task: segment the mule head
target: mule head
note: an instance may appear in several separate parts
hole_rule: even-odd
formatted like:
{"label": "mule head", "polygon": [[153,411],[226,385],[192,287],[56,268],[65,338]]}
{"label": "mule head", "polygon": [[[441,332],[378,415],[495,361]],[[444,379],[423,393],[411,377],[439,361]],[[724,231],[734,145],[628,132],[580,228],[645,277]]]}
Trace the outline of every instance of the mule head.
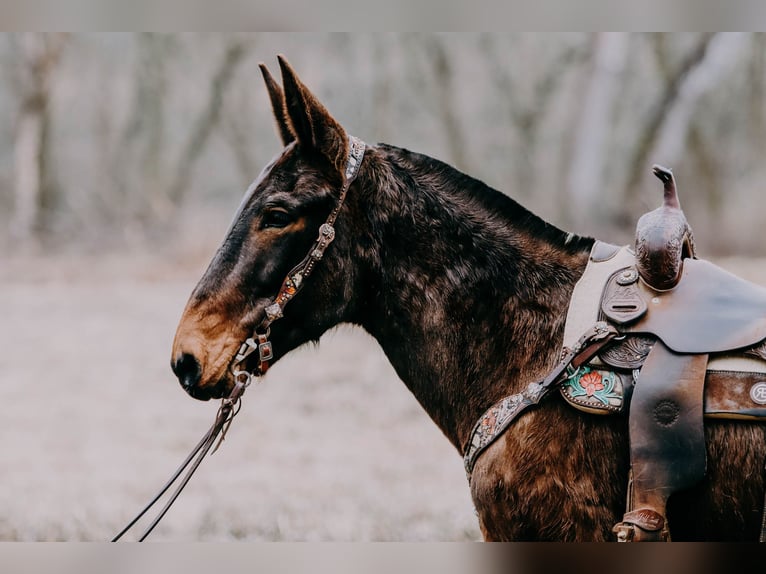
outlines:
{"label": "mule head", "polygon": [[[261,68],[272,105],[279,133],[285,148],[262,172],[248,190],[226,236],[205,273],[192,293],[181,318],[173,345],[171,365],[183,388],[193,397],[204,400],[228,395],[234,383],[229,367],[241,344],[264,319],[266,308],[277,294],[288,272],[306,256],[317,237],[318,229],[338,203],[349,147],[349,139],[343,129],[300,80],[286,61],[279,57],[284,91],[261,63]],[[343,231],[332,245],[303,290],[284,310],[284,317],[272,326],[270,336],[275,360],[301,344],[316,339],[329,328],[346,319],[352,275],[345,271],[349,240]],[[350,220],[342,214],[338,219],[339,229]],[[252,357],[244,366],[250,371],[254,368]]]}

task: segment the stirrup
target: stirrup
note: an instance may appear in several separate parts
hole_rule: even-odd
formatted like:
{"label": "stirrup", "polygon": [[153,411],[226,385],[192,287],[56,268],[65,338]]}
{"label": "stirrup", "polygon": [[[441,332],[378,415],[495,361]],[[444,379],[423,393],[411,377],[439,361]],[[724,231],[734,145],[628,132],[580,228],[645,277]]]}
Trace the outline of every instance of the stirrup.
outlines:
{"label": "stirrup", "polygon": [[613,531],[617,536],[617,542],[668,542],[670,537],[666,519],[659,513],[649,508],[643,508],[628,512],[623,516],[623,521],[618,523],[614,526]]}

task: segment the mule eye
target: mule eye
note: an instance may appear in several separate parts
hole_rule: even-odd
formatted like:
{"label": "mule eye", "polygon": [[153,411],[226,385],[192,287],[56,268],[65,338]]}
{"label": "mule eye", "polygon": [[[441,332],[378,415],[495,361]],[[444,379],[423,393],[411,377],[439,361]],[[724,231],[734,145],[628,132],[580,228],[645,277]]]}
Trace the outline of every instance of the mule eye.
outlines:
{"label": "mule eye", "polygon": [[292,223],[293,219],[289,212],[282,209],[270,209],[263,213],[261,221],[261,228],[283,228]]}

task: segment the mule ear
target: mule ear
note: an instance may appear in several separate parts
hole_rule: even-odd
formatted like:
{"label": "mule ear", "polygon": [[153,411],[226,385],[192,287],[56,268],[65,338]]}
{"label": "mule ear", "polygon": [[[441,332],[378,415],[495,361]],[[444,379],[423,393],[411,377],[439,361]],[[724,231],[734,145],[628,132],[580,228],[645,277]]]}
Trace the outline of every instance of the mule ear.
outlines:
{"label": "mule ear", "polygon": [[326,157],[338,170],[342,174],[344,170],[348,151],[348,138],[344,130],[340,125],[300,80],[282,55],[278,59],[282,74],[287,114],[294,133],[300,144],[314,149]]}
{"label": "mule ear", "polygon": [[296,138],[290,129],[286,113],[284,93],[268,70],[264,63],[259,63],[259,67],[263,76],[270,99],[279,134],[283,143],[286,146]]}

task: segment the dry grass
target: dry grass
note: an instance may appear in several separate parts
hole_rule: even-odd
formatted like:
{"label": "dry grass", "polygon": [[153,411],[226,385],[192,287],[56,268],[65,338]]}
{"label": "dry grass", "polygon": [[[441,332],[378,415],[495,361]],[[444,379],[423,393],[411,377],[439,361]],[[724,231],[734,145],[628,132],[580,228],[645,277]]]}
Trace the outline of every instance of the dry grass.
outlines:
{"label": "dry grass", "polygon": [[[162,256],[8,258],[0,262],[0,371],[3,381],[0,480],[0,540],[108,540],[152,497],[211,423],[217,405],[194,401],[183,393],[168,368],[170,345],[183,305],[206,262],[194,259],[172,265]],[[319,346],[300,349],[275,366],[261,386],[248,390],[240,413],[222,449],[205,462],[151,540],[476,540],[479,534],[460,458],[396,376],[375,342],[361,331],[344,328],[326,335]]]}

